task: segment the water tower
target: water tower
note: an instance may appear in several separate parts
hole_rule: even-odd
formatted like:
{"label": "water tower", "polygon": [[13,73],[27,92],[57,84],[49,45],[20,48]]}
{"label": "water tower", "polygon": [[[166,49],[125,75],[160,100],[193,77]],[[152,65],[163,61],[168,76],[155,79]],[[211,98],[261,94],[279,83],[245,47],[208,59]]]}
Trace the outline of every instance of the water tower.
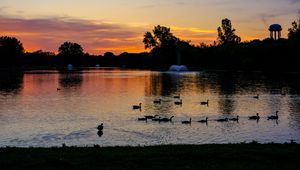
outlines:
{"label": "water tower", "polygon": [[271,24],[269,28],[270,34],[270,38],[274,40],[277,40],[281,38],[281,33],[282,29],[281,25],[277,24],[272,24],[272,26]]}

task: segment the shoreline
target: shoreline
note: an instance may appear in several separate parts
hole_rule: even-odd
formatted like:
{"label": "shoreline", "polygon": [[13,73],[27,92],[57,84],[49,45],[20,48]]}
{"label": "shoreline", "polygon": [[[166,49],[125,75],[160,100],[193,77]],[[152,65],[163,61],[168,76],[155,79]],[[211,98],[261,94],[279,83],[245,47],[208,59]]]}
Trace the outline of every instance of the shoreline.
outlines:
{"label": "shoreline", "polygon": [[168,145],[137,147],[101,147],[97,145],[93,147],[69,147],[65,146],[61,147],[45,148],[16,148],[14,147],[0,148],[0,164],[3,169],[298,169],[300,158],[300,145],[292,143],[288,144],[260,144],[253,142],[246,144],[217,144],[195,145]]}
{"label": "shoreline", "polygon": [[[154,71],[165,72],[169,72],[166,68],[156,69],[154,69],[150,67],[127,67],[125,68],[116,66],[114,67],[102,67],[96,68],[98,67],[83,66],[79,66],[75,67],[71,70],[68,70],[67,67],[63,66],[25,66],[21,67],[4,67],[0,68],[1,71],[11,71],[15,72],[20,71],[18,72],[34,71],[38,71],[43,70],[47,71],[47,70],[51,71],[55,70],[56,71],[67,72],[71,73],[75,72],[79,72],[87,70],[110,70],[114,69],[121,70],[127,71],[125,70],[144,71]],[[195,67],[187,67],[190,68],[188,72],[211,72],[220,73],[224,72],[239,73],[254,73],[271,74],[275,74],[273,73],[280,74],[300,74],[300,70],[250,70],[230,69],[215,68]]]}

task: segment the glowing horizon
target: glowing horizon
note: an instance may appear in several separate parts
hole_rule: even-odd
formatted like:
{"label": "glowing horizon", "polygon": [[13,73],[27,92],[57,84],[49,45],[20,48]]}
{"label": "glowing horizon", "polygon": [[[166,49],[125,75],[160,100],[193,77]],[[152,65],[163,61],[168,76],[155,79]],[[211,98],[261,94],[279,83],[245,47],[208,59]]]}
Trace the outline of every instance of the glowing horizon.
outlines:
{"label": "glowing horizon", "polygon": [[109,51],[118,54],[125,52],[131,52],[133,53],[146,51],[142,42],[143,36],[146,31],[151,31],[155,25],[161,25],[170,27],[173,34],[183,40],[190,40],[192,44],[198,45],[203,42],[207,44],[212,44],[217,38],[216,28],[220,26],[222,18],[229,18],[232,22],[237,34],[245,41],[256,39],[263,39],[269,37],[268,26],[273,23],[280,23],[283,27],[283,38],[287,38],[287,29],[291,26],[291,22],[296,20],[298,8],[296,4],[300,5],[300,0],[268,0],[251,2],[244,0],[213,0],[209,1],[199,0],[192,0],[188,1],[180,0],[167,0],[161,1],[155,0],[151,1],[145,0],[129,0],[125,2],[118,0],[112,0],[108,2],[101,0],[91,0],[87,3],[82,0],[66,0],[62,1],[56,0],[48,1],[28,0],[25,2],[19,2],[16,0],[2,0],[0,3],[0,36],[12,36],[17,38],[22,42],[25,49],[30,52],[40,50],[54,52],[56,53],[58,48],[63,42],[68,41],[79,43],[83,47],[85,52],[98,55]]}

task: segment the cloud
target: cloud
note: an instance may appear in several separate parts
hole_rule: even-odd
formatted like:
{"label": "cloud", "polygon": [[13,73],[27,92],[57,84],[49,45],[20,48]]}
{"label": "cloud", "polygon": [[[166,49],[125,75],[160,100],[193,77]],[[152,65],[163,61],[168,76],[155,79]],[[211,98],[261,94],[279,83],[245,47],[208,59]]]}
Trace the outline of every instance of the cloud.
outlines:
{"label": "cloud", "polygon": [[181,7],[186,5],[189,4],[185,1],[180,0],[176,1],[172,0],[173,1],[161,1],[147,2],[147,4],[141,5],[137,7],[140,8],[145,8],[145,9],[149,8],[153,8],[168,7],[172,6],[172,7],[176,6],[180,6]]}
{"label": "cloud", "polygon": [[[258,14],[258,16],[261,20],[264,23],[265,27],[269,25],[269,24],[273,24],[269,21],[271,20],[272,22],[272,19],[277,18],[284,16],[295,14],[296,14],[296,10],[286,9],[278,9],[271,12],[267,13],[265,13],[267,12]],[[300,0],[289,0],[291,1],[300,2]]]}
{"label": "cloud", "polygon": [[300,2],[300,0],[288,0],[289,2],[293,4],[298,3]]}
{"label": "cloud", "polygon": [[[15,36],[21,40],[28,51],[41,49],[49,51],[57,51],[59,45],[65,41],[69,41],[76,42],[82,45],[87,52],[94,53],[103,53],[103,51],[96,51],[101,47],[116,47],[117,51],[113,51],[117,53],[121,52],[120,46],[124,47],[126,51],[126,47],[135,46],[142,47],[142,41],[140,36],[145,32],[140,28],[132,27],[124,25],[113,24],[105,23],[100,21],[77,19],[65,17],[59,17],[36,19],[13,18],[0,15],[0,31],[1,35]],[[133,53],[138,51],[129,51]]]}
{"label": "cloud", "polygon": [[[94,54],[102,54],[108,51],[111,51],[117,54],[124,52],[141,52],[145,51],[144,46],[142,42],[144,33],[153,29],[153,28],[148,25],[129,24],[127,25],[107,23],[95,20],[78,19],[69,17],[60,17],[40,18],[30,19],[0,15],[0,36],[4,36],[4,35],[16,37],[22,42],[27,51],[35,51],[41,49],[45,51],[57,52],[58,47],[65,41],[69,41],[78,43],[82,45],[85,51]],[[190,40],[194,44],[198,44],[202,42],[210,43],[215,40],[216,34],[214,30],[208,30],[196,28],[187,28],[172,26],[171,30],[175,35],[184,40]]]}

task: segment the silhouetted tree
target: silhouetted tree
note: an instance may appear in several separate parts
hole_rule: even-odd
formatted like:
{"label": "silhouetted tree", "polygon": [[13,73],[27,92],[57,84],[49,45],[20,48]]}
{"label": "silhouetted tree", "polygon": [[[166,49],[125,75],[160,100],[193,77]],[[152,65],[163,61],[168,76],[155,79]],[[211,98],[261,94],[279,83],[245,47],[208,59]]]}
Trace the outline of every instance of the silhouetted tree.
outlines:
{"label": "silhouetted tree", "polygon": [[220,28],[219,26],[217,30],[218,32],[218,40],[220,44],[235,43],[237,43],[236,44],[241,42],[241,38],[235,34],[235,32],[236,30],[232,28],[232,25],[230,20],[226,18],[222,20],[222,24]]}
{"label": "silhouetted tree", "polygon": [[145,47],[146,49],[161,48],[175,46],[179,39],[172,34],[170,28],[158,25],[159,26],[155,26],[152,32],[154,33],[148,32],[145,33],[143,43],[144,41]]}
{"label": "silhouetted tree", "polygon": [[51,52],[44,51],[40,50],[32,52],[26,52],[22,58],[22,64],[26,65],[35,66],[44,66],[55,65],[57,60],[55,53]]}
{"label": "silhouetted tree", "polygon": [[4,65],[8,65],[15,64],[17,61],[17,57],[19,57],[23,55],[24,53],[24,49],[22,44],[17,38],[5,36],[1,36],[3,37],[0,37],[0,56],[4,58],[1,59],[1,64]]}
{"label": "silhouetted tree", "polygon": [[292,22],[292,27],[287,30],[289,31],[288,36],[289,40],[296,41],[300,42],[300,12],[299,10],[298,22],[296,21]]}
{"label": "silhouetted tree", "polygon": [[59,48],[59,55],[64,56],[70,57],[83,56],[84,52],[83,54],[83,49],[80,44],[69,42],[64,42]]}
{"label": "silhouetted tree", "polygon": [[116,56],[111,52],[106,52],[105,54],[104,52],[104,57],[112,58]]}
{"label": "silhouetted tree", "polygon": [[178,62],[177,60],[179,48],[178,47],[180,40],[172,34],[170,28],[158,25],[157,27],[156,25],[152,31],[152,33],[147,31],[144,35],[143,43],[144,43],[146,49],[151,49],[151,54],[153,57],[153,62],[154,67],[167,67]]}
{"label": "silhouetted tree", "polygon": [[64,64],[67,64],[64,62],[71,63],[80,64],[80,60],[81,60],[84,54],[83,49],[80,44],[69,42],[65,42],[58,48],[59,54],[57,54],[61,57],[62,57]]}

